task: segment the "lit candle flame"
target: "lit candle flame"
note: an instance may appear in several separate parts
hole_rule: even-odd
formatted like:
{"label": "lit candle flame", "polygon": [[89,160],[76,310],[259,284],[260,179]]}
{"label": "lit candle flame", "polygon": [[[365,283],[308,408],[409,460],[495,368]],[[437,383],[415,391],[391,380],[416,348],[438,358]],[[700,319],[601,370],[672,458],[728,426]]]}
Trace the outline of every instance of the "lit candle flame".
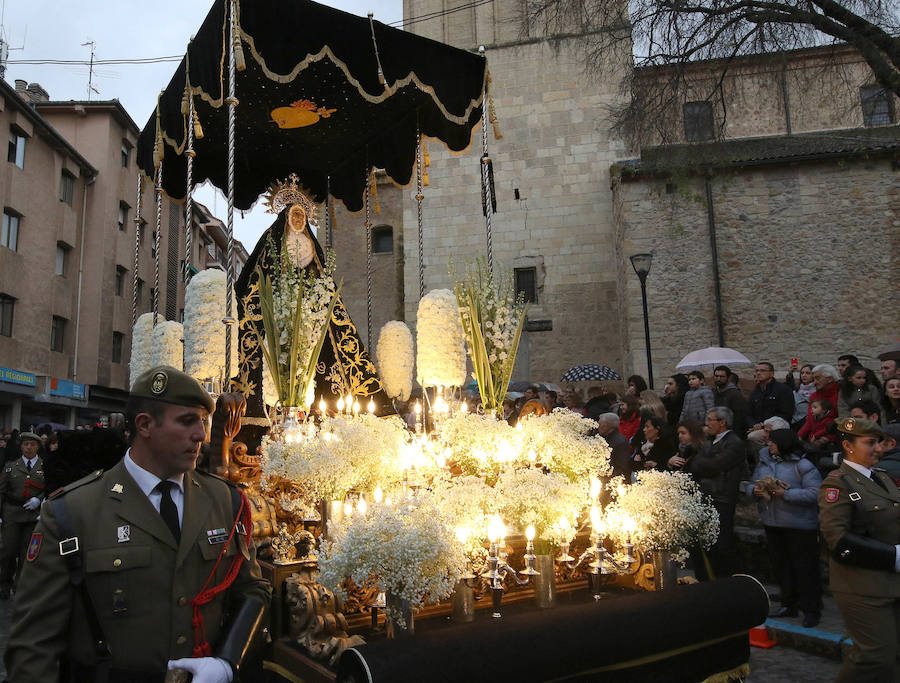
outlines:
{"label": "lit candle flame", "polygon": [[380,504],[383,500],[384,495],[380,485],[376,487],[373,493],[373,499],[375,502]]}
{"label": "lit candle flame", "polygon": [[363,515],[365,515],[367,511],[367,504],[364,498],[360,496],[357,506],[357,510]]}
{"label": "lit candle flame", "polygon": [[318,404],[319,410],[322,416],[325,416],[327,407],[327,405],[324,399],[325,398],[321,398]]}
{"label": "lit candle flame", "polygon": [[600,528],[603,524],[600,511],[596,505],[592,505],[590,509],[590,518],[592,527],[595,532],[600,533]]}
{"label": "lit candle flame", "polygon": [[622,521],[623,530],[627,533],[629,537],[633,534],[637,527],[636,521],[630,516],[625,516]]}
{"label": "lit candle flame", "polygon": [[343,397],[339,397],[338,401],[337,402],[337,409],[339,413],[343,413],[345,406],[345,402]]}
{"label": "lit candle flame", "polygon": [[529,542],[533,541],[536,533],[535,527],[533,525],[529,525],[526,529],[525,534],[526,538]]}
{"label": "lit candle flame", "polygon": [[590,483],[590,499],[596,501],[602,489],[602,484],[598,478],[592,476]]}
{"label": "lit candle flame", "polygon": [[414,405],[414,411],[417,416],[420,414],[422,409],[420,403],[417,401]]}
{"label": "lit candle flame", "polygon": [[505,537],[505,527],[499,515],[494,514],[491,518],[488,525],[488,538],[494,543],[498,543]]}
{"label": "lit candle flame", "polygon": [[354,415],[354,416],[359,414],[361,408],[360,404],[358,400],[354,400],[352,407],[352,411]]}
{"label": "lit candle flame", "polygon": [[455,527],[455,534],[458,540],[462,543],[466,542],[470,534],[470,530],[465,527]]}
{"label": "lit candle flame", "polygon": [[461,414],[463,414],[467,413],[468,408],[466,402],[462,401],[460,404],[459,410]]}
{"label": "lit candle flame", "polygon": [[348,516],[352,516],[353,511],[353,507],[352,503],[348,500],[344,502],[343,510],[345,515]]}
{"label": "lit candle flame", "polygon": [[369,403],[368,404],[368,411],[370,414],[374,414],[376,409],[376,406],[374,400],[370,399]]}

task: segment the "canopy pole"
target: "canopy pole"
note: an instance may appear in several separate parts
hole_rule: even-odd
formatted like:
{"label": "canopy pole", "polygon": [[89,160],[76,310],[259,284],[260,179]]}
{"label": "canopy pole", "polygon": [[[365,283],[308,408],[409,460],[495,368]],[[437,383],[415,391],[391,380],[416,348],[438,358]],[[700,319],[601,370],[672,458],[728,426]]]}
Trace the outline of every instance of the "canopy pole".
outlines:
{"label": "canopy pole", "polygon": [[326,213],[325,236],[325,244],[327,250],[333,248],[333,229],[331,211],[332,213],[332,200],[330,192],[330,175],[326,177],[326,198],[325,207]]}
{"label": "canopy pole", "polygon": [[137,189],[136,208],[134,221],[135,225],[135,243],[133,267],[132,319],[132,330],[136,324],[137,316],[137,292],[139,260],[139,249],[141,238],[141,232],[143,223],[142,214],[142,196],[143,178],[141,172],[137,171]]}
{"label": "canopy pole", "polygon": [[[195,154],[193,147],[194,137],[194,118],[195,114],[192,95],[188,91],[189,109],[188,113],[187,134],[186,162],[187,166],[186,173],[185,228],[185,257],[183,265],[183,280],[185,284],[189,283],[191,277],[192,255],[192,186],[193,162]],[[188,82],[188,90],[190,86]]]}
{"label": "canopy pole", "polygon": [[234,238],[233,233],[235,176],[235,110],[238,104],[235,94],[235,84],[236,66],[235,59],[236,11],[235,0],[229,2],[230,9],[229,20],[229,75],[227,104],[228,108],[228,129],[227,133],[228,155],[227,184],[228,196],[227,227],[226,302],[226,315],[223,320],[226,335],[223,386],[223,392],[229,392],[231,388],[231,352],[232,342],[231,327],[234,323],[232,302],[234,282]]}
{"label": "canopy pole", "polygon": [[374,171],[368,171],[367,167],[367,174],[365,190],[365,224],[367,245],[366,260],[366,280],[367,302],[367,346],[371,349],[372,337],[373,300],[372,285],[373,276],[372,263],[372,229],[370,211],[370,205],[371,183],[375,182]]}
{"label": "canopy pole", "polygon": [[154,236],[154,287],[152,307],[153,309],[153,326],[155,327],[158,321],[160,269],[160,251],[162,216],[163,170],[163,162],[161,160],[157,169],[156,178],[155,194],[156,204],[156,228]]}
{"label": "canopy pole", "polygon": [[[488,118],[486,105],[488,100],[487,85],[486,79],[483,96],[481,125],[482,129],[482,147],[481,168],[483,213],[485,217],[487,255],[489,271],[493,278],[494,272],[493,242],[492,227],[492,215],[496,205],[496,201],[494,196],[493,177],[488,147],[487,118]],[[484,46],[479,46],[479,52],[483,57],[485,53]]]}
{"label": "canopy pole", "polygon": [[425,293],[424,237],[423,230],[423,170],[422,137],[421,130],[417,127],[416,168],[416,174],[417,192],[415,197],[417,205],[417,229],[418,251],[418,269],[419,291],[420,300],[424,297]]}

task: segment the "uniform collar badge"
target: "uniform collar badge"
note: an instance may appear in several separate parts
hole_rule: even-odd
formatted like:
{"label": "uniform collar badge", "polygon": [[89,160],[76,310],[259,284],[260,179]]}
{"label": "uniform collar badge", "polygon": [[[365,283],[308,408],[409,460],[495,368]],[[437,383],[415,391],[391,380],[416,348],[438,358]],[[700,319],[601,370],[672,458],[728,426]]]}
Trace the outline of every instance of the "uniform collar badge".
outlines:
{"label": "uniform collar badge", "polygon": [[112,492],[120,494],[123,493],[123,488],[122,484],[118,483],[115,483],[111,489]]}
{"label": "uniform collar badge", "polygon": [[118,543],[121,543],[130,541],[130,525],[125,525],[117,527],[117,539]]}

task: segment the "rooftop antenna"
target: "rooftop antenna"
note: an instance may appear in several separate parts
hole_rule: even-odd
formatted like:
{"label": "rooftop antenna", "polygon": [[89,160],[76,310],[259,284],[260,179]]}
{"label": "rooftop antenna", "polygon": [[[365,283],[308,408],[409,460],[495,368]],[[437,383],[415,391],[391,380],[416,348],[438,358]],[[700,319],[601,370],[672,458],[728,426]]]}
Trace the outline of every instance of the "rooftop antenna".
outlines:
{"label": "rooftop antenna", "polygon": [[23,50],[25,43],[25,36],[24,34],[21,47],[11,47],[6,39],[5,22],[5,0],[0,3],[0,79],[5,79],[7,67],[8,54],[10,50]]}
{"label": "rooftop antenna", "polygon": [[89,69],[89,78],[87,88],[87,100],[90,101],[92,93],[95,93],[99,95],[99,90],[93,87],[92,83],[94,70],[93,65],[95,57],[95,53],[96,41],[89,40],[86,42],[81,44],[81,46],[90,46],[91,50]]}

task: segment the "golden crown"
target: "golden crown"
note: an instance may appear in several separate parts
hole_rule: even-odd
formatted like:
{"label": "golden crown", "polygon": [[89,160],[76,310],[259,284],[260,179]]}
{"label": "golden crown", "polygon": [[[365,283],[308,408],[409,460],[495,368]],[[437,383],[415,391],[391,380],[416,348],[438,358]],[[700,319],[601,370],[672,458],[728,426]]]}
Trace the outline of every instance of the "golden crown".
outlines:
{"label": "golden crown", "polygon": [[292,173],[283,181],[275,181],[266,193],[264,203],[267,207],[266,212],[278,215],[287,206],[298,204],[302,206],[307,216],[307,220],[312,224],[316,223],[318,208],[317,204],[311,199],[311,194],[299,185],[299,179],[296,173]]}

